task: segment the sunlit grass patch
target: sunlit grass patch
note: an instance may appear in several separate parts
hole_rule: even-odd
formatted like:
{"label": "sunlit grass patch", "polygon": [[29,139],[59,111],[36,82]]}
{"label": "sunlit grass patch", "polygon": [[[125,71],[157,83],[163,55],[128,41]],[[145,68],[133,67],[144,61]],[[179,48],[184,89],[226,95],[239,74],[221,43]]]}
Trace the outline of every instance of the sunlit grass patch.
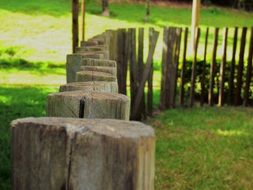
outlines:
{"label": "sunlit grass patch", "polygon": [[253,167],[251,163],[253,162],[253,126],[252,122],[253,108],[235,108],[225,107],[223,108],[204,108],[182,109],[177,109],[166,111],[152,119],[148,123],[154,126],[157,135],[156,160],[156,189],[251,189],[253,183],[251,179],[253,172]]}

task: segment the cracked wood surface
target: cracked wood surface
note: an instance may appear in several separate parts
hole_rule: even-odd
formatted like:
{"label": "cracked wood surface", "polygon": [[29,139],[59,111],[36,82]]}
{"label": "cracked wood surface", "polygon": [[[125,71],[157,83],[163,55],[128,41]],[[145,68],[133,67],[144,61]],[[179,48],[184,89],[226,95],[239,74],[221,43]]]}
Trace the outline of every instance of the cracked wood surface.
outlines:
{"label": "cracked wood surface", "polygon": [[76,82],[76,72],[80,71],[81,70],[81,66],[92,66],[99,67],[97,66],[106,67],[115,67],[116,70],[116,62],[114,61],[102,59],[87,58],[87,56],[77,54],[73,54],[71,55],[67,55],[67,62],[66,66],[67,76],[67,83],[74,82]]}
{"label": "cracked wood surface", "polygon": [[25,119],[15,120],[11,125],[12,140],[11,144],[12,156],[12,189],[17,190],[25,190],[29,189],[44,190],[56,190],[60,189],[73,190],[154,190],[154,178],[155,138],[153,129],[147,125],[137,122],[131,122],[119,120],[95,119],[96,120],[65,118],[27,118]]}
{"label": "cracked wood surface", "polygon": [[[115,93],[95,92],[71,91],[65,92],[50,94],[48,97],[47,106],[47,115],[51,117],[72,117],[79,118],[77,117],[86,118],[107,118],[116,119],[129,120],[129,98],[124,95]],[[81,106],[83,102],[83,100],[85,105]],[[80,113],[84,113],[81,116]]]}

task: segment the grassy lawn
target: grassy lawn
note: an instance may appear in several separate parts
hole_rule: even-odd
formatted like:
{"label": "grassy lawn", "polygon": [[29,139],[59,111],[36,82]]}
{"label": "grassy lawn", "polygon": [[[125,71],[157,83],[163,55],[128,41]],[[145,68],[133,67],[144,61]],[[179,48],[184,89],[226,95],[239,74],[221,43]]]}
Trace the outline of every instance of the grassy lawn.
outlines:
{"label": "grassy lawn", "polygon": [[253,189],[253,124],[253,109],[224,107],[225,108],[205,108],[183,109],[169,110],[148,121],[156,130],[157,138],[156,161],[156,189],[197,189],[201,190],[205,189],[232,189],[236,190],[241,189]]}
{"label": "grassy lawn", "polygon": [[[65,60],[66,54],[71,52],[71,26],[70,1],[62,0],[7,0],[0,0],[0,7],[0,122],[0,190],[10,189],[10,138],[9,123],[15,118],[45,116],[45,104],[47,95],[58,90],[59,85],[65,83]],[[168,110],[146,121],[156,129],[157,139],[156,158],[156,189],[253,189],[253,124],[253,109],[247,108],[239,108],[226,107],[222,108],[201,108]],[[87,38],[100,33],[107,29],[134,27],[154,27],[161,32],[164,26],[189,26],[191,19],[191,8],[176,8],[152,6],[152,16],[149,23],[144,23],[145,6],[140,4],[111,4],[112,16],[108,18],[100,16],[100,8],[90,1],[87,8]],[[214,7],[204,7],[201,13],[202,18],[201,25],[203,29],[207,26],[227,27],[242,26],[253,26],[253,14]],[[160,81],[160,69],[159,65],[162,45],[161,33],[155,55],[156,68],[154,86],[158,88]],[[156,88],[154,100],[157,106],[159,100],[159,89]],[[232,29],[229,38],[231,44]],[[201,45],[205,38],[201,37]],[[210,38],[209,44],[213,44]],[[200,55],[202,49],[200,44]]]}

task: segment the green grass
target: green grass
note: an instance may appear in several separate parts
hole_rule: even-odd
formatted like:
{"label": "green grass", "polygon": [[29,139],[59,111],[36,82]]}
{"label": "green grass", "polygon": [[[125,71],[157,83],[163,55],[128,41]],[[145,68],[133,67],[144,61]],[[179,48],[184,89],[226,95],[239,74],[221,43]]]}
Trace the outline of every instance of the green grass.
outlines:
{"label": "green grass", "polygon": [[253,189],[253,184],[252,180],[253,176],[253,124],[253,109],[245,108],[236,108],[226,107],[224,108],[205,108],[183,109],[170,110],[163,113],[148,121],[156,130],[157,139],[156,152],[156,189],[219,189]]}

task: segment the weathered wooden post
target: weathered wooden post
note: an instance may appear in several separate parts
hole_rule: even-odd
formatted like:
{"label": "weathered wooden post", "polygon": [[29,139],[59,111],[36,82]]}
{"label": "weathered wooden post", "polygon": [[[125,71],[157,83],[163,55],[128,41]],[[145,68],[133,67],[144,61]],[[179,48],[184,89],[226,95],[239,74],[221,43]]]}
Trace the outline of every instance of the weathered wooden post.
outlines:
{"label": "weathered wooden post", "polygon": [[63,85],[60,86],[60,92],[71,91],[76,91],[80,90],[84,92],[105,92],[118,93],[118,86],[117,82],[113,82],[95,81],[92,81],[88,82],[76,82],[70,83]]}
{"label": "weathered wooden post", "polygon": [[76,47],[78,47],[79,39],[79,24],[78,20],[79,10],[79,5],[78,0],[72,0],[72,50],[74,54],[75,52]]}
{"label": "weathered wooden post", "polygon": [[113,67],[116,69],[116,63],[115,61],[100,59],[87,58],[86,56],[75,54],[70,54],[72,55],[67,55],[67,62],[66,66],[67,78],[67,83],[74,82],[76,82],[76,73],[81,70],[81,67],[84,66],[89,66]]}
{"label": "weathered wooden post", "polygon": [[133,122],[117,120],[95,120],[64,118],[27,118],[14,121],[11,125],[12,143],[11,141],[12,163],[12,190],[25,190],[29,189],[38,190],[57,190],[64,189],[69,190],[73,189],[78,190],[154,190],[154,184],[155,138],[153,128],[138,122]]}
{"label": "weathered wooden post", "polygon": [[124,95],[115,93],[95,92],[71,91],[67,91],[69,92],[65,92],[50,94],[48,97],[47,111],[47,115],[51,117],[64,117],[85,118],[107,118],[116,119],[129,120],[129,98]]}

